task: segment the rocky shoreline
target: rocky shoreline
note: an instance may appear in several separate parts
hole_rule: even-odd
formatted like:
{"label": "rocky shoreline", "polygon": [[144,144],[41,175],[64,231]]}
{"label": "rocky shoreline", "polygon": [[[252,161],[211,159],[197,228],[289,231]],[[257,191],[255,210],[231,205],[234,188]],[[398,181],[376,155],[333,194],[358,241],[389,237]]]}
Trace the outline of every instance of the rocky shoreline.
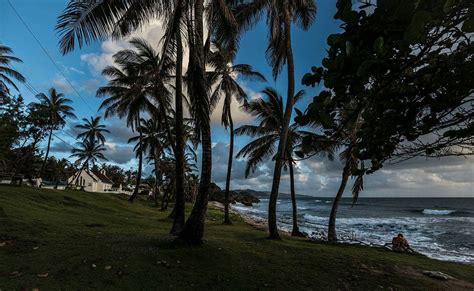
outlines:
{"label": "rocky shoreline", "polygon": [[[249,225],[256,229],[263,231],[267,231],[268,227],[267,222],[265,219],[245,214],[234,209],[233,209],[231,205],[230,209],[230,213],[238,216],[241,217],[244,222]],[[210,201],[209,204],[218,209],[222,211],[224,211],[224,204],[220,202],[216,201]],[[287,231],[279,229],[279,233],[284,235],[291,236],[291,233]]]}
{"label": "rocky shoreline", "polygon": [[[230,190],[229,193],[229,199],[231,204],[240,203],[246,206],[251,206],[256,203],[260,202],[259,198],[248,190]],[[220,188],[219,186],[214,183],[212,183],[210,187],[209,194],[209,201],[214,201],[219,202],[223,204],[225,199],[225,191]]]}

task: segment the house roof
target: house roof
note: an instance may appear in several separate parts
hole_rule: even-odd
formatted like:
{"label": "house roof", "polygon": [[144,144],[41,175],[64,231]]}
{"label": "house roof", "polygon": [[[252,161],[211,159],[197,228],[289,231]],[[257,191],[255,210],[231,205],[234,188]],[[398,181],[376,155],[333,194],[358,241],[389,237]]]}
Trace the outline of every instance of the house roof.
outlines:
{"label": "house roof", "polygon": [[113,184],[113,181],[109,180],[111,179],[106,176],[106,175],[101,173],[97,171],[94,171],[93,174],[100,179],[101,182],[108,184]]}
{"label": "house roof", "polygon": [[84,170],[86,171],[82,171],[84,172],[88,175],[96,182],[97,182],[97,179],[92,175],[91,174],[89,171],[90,170]]}

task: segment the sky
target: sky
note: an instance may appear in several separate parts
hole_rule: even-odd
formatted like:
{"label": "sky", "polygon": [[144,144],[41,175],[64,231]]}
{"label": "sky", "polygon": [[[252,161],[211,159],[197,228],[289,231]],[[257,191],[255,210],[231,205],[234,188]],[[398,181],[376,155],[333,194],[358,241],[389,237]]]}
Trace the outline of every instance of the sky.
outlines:
{"label": "sky", "polygon": [[[76,142],[77,130],[73,128],[84,118],[103,115],[98,109],[102,100],[95,97],[96,90],[107,82],[100,74],[104,66],[113,65],[112,55],[118,51],[129,47],[126,40],[134,36],[143,37],[158,47],[163,32],[160,21],[154,20],[127,38],[118,41],[106,40],[96,42],[63,56],[58,48],[58,35],[54,29],[57,17],[66,6],[67,0],[0,0],[0,42],[12,48],[16,56],[22,59],[23,63],[14,65],[28,80],[27,85],[20,85],[20,92],[27,103],[35,101],[36,92],[46,92],[53,86],[71,100],[78,119],[70,120],[62,131],[58,131],[54,137],[51,151],[55,157],[69,157],[71,148]],[[430,159],[418,158],[394,165],[387,165],[381,170],[366,177],[362,197],[474,197],[474,158],[449,157],[440,159]],[[334,0],[316,0],[318,10],[315,22],[307,32],[294,28],[292,32],[295,63],[296,90],[305,90],[306,94],[297,107],[304,110],[306,106],[321,89],[302,86],[299,79],[314,66],[319,66],[327,50],[326,40],[329,35],[340,31],[340,23],[333,19],[336,9]],[[267,86],[275,87],[284,97],[286,90],[286,74],[284,70],[277,80],[273,80],[270,67],[265,57],[267,30],[264,19],[243,36],[235,64],[249,64],[268,78],[266,83],[247,82],[239,80],[251,99],[263,97],[259,92]],[[297,164],[295,171],[296,190],[298,194],[325,197],[333,197],[340,183],[342,167],[339,161],[330,161],[319,158],[313,158]],[[126,143],[128,138],[134,135],[125,125],[125,121],[115,118],[108,118],[105,122],[111,134],[107,135],[106,156],[110,163],[117,164],[125,169],[136,168],[137,163],[132,145]],[[213,168],[213,181],[224,187],[227,162],[229,133],[220,124],[221,102],[212,116]],[[274,165],[272,161],[265,162],[247,180],[244,176],[245,160],[234,160],[231,189],[248,189],[270,191]],[[232,110],[236,126],[253,123],[252,118],[241,111],[236,103]],[[282,178],[280,192],[289,193],[289,174],[284,172]],[[237,137],[234,152],[238,152],[250,139],[246,137]],[[145,165],[145,173],[151,173],[152,165]],[[350,196],[350,186],[344,195]]]}

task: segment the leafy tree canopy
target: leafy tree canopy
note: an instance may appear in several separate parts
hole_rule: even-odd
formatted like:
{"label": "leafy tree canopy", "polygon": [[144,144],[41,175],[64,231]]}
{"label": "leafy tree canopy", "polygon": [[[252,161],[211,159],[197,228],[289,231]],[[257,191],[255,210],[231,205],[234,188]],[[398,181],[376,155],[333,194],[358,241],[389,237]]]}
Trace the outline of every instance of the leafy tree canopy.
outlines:
{"label": "leafy tree canopy", "polygon": [[[365,2],[357,9],[353,8],[350,0],[338,0],[336,18],[343,22],[343,32],[328,36],[328,56],[322,60],[322,67],[312,67],[312,72],[305,75],[301,83],[314,86],[322,82],[325,88],[313,99],[304,113],[298,112],[296,120],[302,124],[317,122],[321,124],[326,135],[334,140],[343,140],[352,135],[352,154],[359,160],[368,160],[372,163],[367,171],[371,172],[381,167],[384,161],[395,158],[404,159],[418,156],[473,155],[474,113],[473,101],[474,67],[474,49],[472,42],[474,27],[474,2],[467,0],[380,0],[375,3]],[[311,141],[307,139],[305,148],[311,152]]]}

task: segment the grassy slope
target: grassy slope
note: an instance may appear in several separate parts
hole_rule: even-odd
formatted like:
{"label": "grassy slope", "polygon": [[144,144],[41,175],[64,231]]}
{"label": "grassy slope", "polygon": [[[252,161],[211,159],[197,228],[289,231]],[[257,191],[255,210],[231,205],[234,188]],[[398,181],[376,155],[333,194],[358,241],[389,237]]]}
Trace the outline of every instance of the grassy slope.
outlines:
{"label": "grassy slope", "polygon": [[[17,239],[16,244],[0,247],[0,289],[38,288],[47,290],[60,288],[77,290],[92,289],[159,289],[176,288],[283,289],[373,289],[379,286],[399,288],[447,288],[446,284],[419,274],[423,270],[437,270],[474,283],[474,267],[437,261],[422,257],[398,254],[366,247],[316,244],[300,239],[286,238],[279,242],[264,240],[265,234],[240,221],[231,226],[221,225],[222,215],[218,210],[210,210],[206,230],[206,242],[203,246],[191,248],[176,244],[168,234],[171,224],[166,217],[168,213],[160,212],[143,202],[130,204],[122,197],[105,194],[92,194],[77,192],[0,187],[0,238],[13,237]],[[9,274],[15,271],[22,272],[21,276],[11,278]],[[37,274],[49,272],[48,278],[38,278]],[[108,271],[103,268],[109,265],[113,268]],[[158,264],[162,259],[168,263]]]}

